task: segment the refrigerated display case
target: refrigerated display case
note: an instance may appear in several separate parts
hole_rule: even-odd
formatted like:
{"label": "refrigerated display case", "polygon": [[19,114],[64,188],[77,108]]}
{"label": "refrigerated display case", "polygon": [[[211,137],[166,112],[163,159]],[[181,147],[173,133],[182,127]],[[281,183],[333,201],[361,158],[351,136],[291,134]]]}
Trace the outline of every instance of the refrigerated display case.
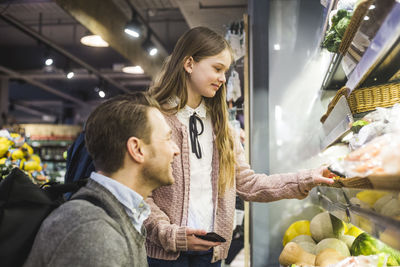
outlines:
{"label": "refrigerated display case", "polygon": [[[329,120],[329,127],[320,122],[321,116],[326,113],[329,102],[333,99],[340,87],[335,85],[329,88],[328,74],[332,69],[332,63],[338,56],[321,48],[330,9],[334,3],[330,1],[271,1],[264,6],[256,1],[250,1],[249,8],[250,26],[250,94],[251,142],[250,163],[256,171],[270,173],[290,172],[306,168],[313,168],[330,162],[349,153],[350,149],[344,144],[331,146],[348,130],[348,123],[364,114],[355,114],[352,107],[345,111],[339,109]],[[309,196],[303,200],[283,200],[266,204],[251,203],[250,241],[251,245],[251,266],[279,266],[278,259],[283,247],[282,242],[283,233],[292,222],[302,217],[302,211],[315,207],[321,207],[345,222],[354,224],[393,247],[399,249],[400,221],[393,217],[387,216],[350,200],[365,189],[343,188],[335,188],[320,186],[312,190]],[[345,76],[343,82],[351,91],[358,88],[377,85],[377,81],[382,82],[398,70],[400,13],[400,3],[392,0],[392,6],[385,16],[366,50],[352,71]],[[398,188],[387,192],[398,198],[399,193]],[[261,59],[268,59],[270,64],[258,66]],[[260,86],[260,77],[264,71],[264,83]],[[267,34],[267,40],[261,39],[260,34]],[[269,25],[267,30],[262,28],[259,24]],[[264,40],[264,48],[256,43]],[[368,1],[371,6],[376,1]]]}

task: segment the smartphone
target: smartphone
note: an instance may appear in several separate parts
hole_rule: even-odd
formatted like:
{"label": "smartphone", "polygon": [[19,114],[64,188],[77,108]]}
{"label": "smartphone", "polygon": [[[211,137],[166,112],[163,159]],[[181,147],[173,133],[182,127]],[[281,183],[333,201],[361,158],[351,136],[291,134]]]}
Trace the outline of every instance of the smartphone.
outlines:
{"label": "smartphone", "polygon": [[204,240],[215,242],[226,242],[226,239],[219,235],[214,232],[210,232],[205,235],[194,235],[197,237]]}

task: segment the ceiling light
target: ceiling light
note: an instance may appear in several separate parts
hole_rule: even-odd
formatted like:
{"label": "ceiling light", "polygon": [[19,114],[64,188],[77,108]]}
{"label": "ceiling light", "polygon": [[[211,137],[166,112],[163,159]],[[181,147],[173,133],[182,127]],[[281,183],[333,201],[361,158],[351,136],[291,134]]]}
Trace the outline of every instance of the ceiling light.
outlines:
{"label": "ceiling light", "polygon": [[105,92],[101,90],[100,89],[99,93],[98,93],[101,98],[104,98],[105,96]]}
{"label": "ceiling light", "polygon": [[138,20],[136,11],[132,8],[132,16],[131,20],[127,22],[124,28],[124,32],[129,35],[135,38],[136,38],[140,37],[142,31],[141,28],[141,24]]}
{"label": "ceiling light", "polygon": [[122,69],[122,70],[124,73],[137,74],[144,74],[144,70],[140,67],[142,66],[127,66]]}
{"label": "ceiling light", "polygon": [[278,44],[274,44],[274,50],[280,50],[280,45]]}
{"label": "ceiling light", "polygon": [[45,61],[45,65],[47,66],[51,66],[53,63],[53,59],[51,58],[47,58]]}
{"label": "ceiling light", "polygon": [[371,10],[375,9],[375,5],[371,4],[373,5],[370,5],[369,10]]}
{"label": "ceiling light", "polygon": [[368,21],[366,20],[369,20],[369,16],[365,16],[364,19],[364,20]]}
{"label": "ceiling light", "polygon": [[151,48],[149,52],[149,55],[152,56],[156,55],[158,53],[158,49],[156,48]]}
{"label": "ceiling light", "polygon": [[83,37],[80,40],[81,43],[87,46],[96,47],[107,47],[110,45],[105,41],[103,40],[101,36],[97,35],[87,35]]}
{"label": "ceiling light", "polygon": [[72,79],[74,76],[74,72],[72,71],[68,71],[66,76],[68,79]]}
{"label": "ceiling light", "polygon": [[151,56],[155,56],[158,52],[158,50],[154,45],[150,39],[150,32],[149,32],[147,37],[145,41],[142,44],[142,48],[147,51],[147,53]]}
{"label": "ceiling light", "polygon": [[54,62],[52,58],[50,48],[47,46],[46,46],[44,54],[44,57],[45,61],[44,59],[45,66],[49,67],[50,66],[54,63]]}

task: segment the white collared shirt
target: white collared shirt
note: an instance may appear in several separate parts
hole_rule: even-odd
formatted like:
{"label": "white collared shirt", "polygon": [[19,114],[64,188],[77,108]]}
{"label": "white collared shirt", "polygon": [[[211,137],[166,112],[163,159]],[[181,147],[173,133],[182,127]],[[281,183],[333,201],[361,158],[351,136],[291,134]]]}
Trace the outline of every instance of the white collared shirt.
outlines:
{"label": "white collared shirt", "polygon": [[128,187],[122,184],[115,180],[101,174],[95,172],[91,172],[90,178],[100,184],[111,192],[125,208],[128,216],[130,217],[134,227],[140,233],[142,233],[141,229],[144,221],[147,219],[150,214],[150,208],[141,195],[137,193]]}
{"label": "white collared shirt", "polygon": [[[200,105],[195,109],[193,109],[187,105],[176,113],[177,118],[187,128],[187,132],[189,133],[189,117],[195,112],[202,121],[204,126],[204,130],[202,134],[197,137],[201,148],[202,157],[199,160],[192,151],[190,139],[190,135],[188,134],[190,168],[190,187],[189,202],[188,221],[187,226],[196,229],[203,229],[207,231],[212,231],[214,218],[213,217],[214,209],[212,197],[212,162],[213,146],[212,123],[203,100]],[[197,125],[197,129],[201,130],[201,126]]]}

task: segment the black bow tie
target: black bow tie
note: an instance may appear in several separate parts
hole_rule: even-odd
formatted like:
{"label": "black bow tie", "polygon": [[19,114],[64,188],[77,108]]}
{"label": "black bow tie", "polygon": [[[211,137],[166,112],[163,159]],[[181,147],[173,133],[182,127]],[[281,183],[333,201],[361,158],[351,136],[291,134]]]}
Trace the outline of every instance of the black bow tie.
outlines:
{"label": "black bow tie", "polygon": [[[196,113],[193,113],[189,118],[189,129],[191,144],[192,149],[192,153],[194,153],[199,160],[202,156],[200,144],[198,138],[198,136],[202,134],[204,129],[204,126],[202,120],[198,117]],[[202,130],[198,131],[197,126],[197,121],[200,123],[201,129]]]}

